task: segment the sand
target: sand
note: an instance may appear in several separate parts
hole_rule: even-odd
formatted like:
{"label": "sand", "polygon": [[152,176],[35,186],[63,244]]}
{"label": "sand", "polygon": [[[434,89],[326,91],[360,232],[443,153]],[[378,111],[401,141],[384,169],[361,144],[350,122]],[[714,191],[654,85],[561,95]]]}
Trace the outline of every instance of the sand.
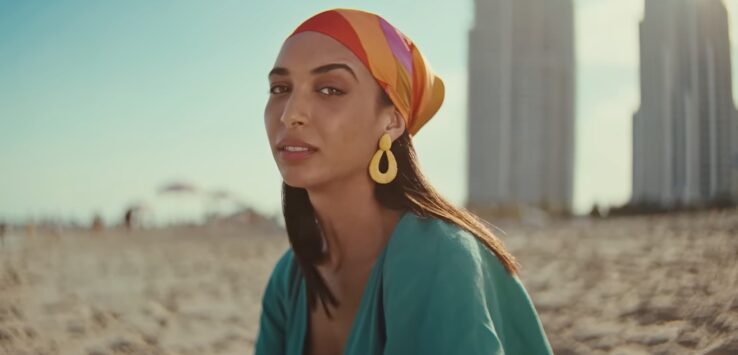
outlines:
{"label": "sand", "polygon": [[0,286],[0,354],[250,354],[258,324],[259,304],[263,286],[276,259],[287,246],[286,237],[280,234],[252,231],[251,235],[198,228],[187,229],[125,233],[121,230],[99,234],[66,232],[58,237],[39,235],[21,242],[8,240],[1,253]]}
{"label": "sand", "polygon": [[738,354],[738,211],[729,211],[663,216],[615,218],[594,221],[585,219],[550,225],[545,228],[510,228],[508,246],[524,265],[522,277],[539,311],[543,325],[557,354]]}
{"label": "sand", "polygon": [[[102,233],[66,230],[60,234],[37,231],[36,236],[9,235],[0,246],[0,354],[251,354],[257,332],[261,293],[273,265],[287,246],[285,234],[273,228],[236,226],[212,226],[135,231],[109,230]],[[546,332],[557,354],[738,354],[738,210],[645,217],[626,217],[595,220],[585,218],[528,225],[492,221],[505,232],[504,241],[523,266],[521,277],[537,307]]]}

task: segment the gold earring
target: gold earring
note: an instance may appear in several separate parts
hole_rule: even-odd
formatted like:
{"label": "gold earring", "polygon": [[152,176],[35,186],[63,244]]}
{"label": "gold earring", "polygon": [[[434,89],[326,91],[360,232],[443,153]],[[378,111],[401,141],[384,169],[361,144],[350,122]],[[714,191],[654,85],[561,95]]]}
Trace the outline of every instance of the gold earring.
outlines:
{"label": "gold earring", "polygon": [[[379,141],[379,150],[374,155],[369,166],[369,172],[372,179],[376,182],[382,184],[387,184],[393,181],[397,174],[397,163],[393,154],[390,149],[392,143],[390,135],[388,133],[384,133]],[[380,161],[383,153],[387,154],[388,167],[386,172],[382,173],[380,170]]]}

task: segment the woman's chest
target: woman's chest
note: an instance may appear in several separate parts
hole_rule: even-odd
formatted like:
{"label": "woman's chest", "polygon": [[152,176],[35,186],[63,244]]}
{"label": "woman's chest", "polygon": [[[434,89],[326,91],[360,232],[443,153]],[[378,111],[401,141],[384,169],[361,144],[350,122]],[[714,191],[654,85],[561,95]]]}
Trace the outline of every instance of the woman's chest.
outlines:
{"label": "woman's chest", "polygon": [[367,275],[357,275],[351,284],[344,282],[342,287],[338,287],[330,277],[326,278],[328,286],[333,291],[340,303],[338,307],[328,306],[332,317],[328,317],[320,302],[318,302],[318,307],[308,313],[308,323],[304,355],[321,355],[342,354],[350,337],[357,314],[359,313],[364,289],[366,289]]}
{"label": "woman's chest", "polygon": [[327,318],[321,306],[314,312],[310,312],[307,342],[304,355],[341,355],[350,335],[353,321],[358,307],[348,307],[343,305],[339,309],[331,308],[333,318]]}

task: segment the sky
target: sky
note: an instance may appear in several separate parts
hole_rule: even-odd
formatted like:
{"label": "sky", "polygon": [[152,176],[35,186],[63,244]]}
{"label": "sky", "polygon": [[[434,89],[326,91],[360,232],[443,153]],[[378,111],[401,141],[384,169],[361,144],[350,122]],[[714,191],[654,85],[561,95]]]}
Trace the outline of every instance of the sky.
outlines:
{"label": "sky", "polygon": [[[473,19],[473,1],[232,1],[123,1],[61,0],[52,2],[0,0],[0,220],[20,221],[50,216],[87,222],[98,212],[108,224],[121,220],[125,206],[143,202],[164,219],[198,215],[213,206],[203,197],[157,193],[160,187],[170,182],[185,181],[204,191],[224,190],[263,213],[275,215],[280,211],[280,176],[270,153],[263,122],[263,111],[268,95],[267,75],[286,36],[303,20],[316,12],[333,7],[354,7],[376,12],[410,36],[446,83],[446,100],[437,114],[414,139],[422,167],[434,185],[453,202],[462,205],[466,199],[466,90],[467,34]],[[574,204],[574,212],[587,213],[593,204],[618,205],[627,202],[631,189],[631,119],[639,104],[638,69],[638,24],[643,15],[643,0],[575,0],[577,81]],[[736,23],[737,0],[727,0],[731,23]],[[736,28],[731,28],[731,37],[736,39]]]}

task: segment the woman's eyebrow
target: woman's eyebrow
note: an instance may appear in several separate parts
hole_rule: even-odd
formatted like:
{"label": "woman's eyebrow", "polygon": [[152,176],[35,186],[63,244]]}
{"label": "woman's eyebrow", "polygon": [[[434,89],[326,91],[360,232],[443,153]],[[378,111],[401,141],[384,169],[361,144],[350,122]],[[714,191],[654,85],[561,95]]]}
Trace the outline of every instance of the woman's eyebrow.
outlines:
{"label": "woman's eyebrow", "polygon": [[270,77],[274,75],[287,76],[289,75],[289,71],[285,68],[281,67],[275,67],[269,72],[268,77]]}
{"label": "woman's eyebrow", "polygon": [[[311,70],[311,74],[319,74],[328,72],[332,70],[342,69],[348,71],[354,78],[358,83],[358,79],[354,72],[348,65],[341,63],[332,63],[324,65],[315,68]],[[289,70],[283,67],[275,67],[269,72],[268,77],[275,75],[284,76],[289,76]]]}
{"label": "woman's eyebrow", "polygon": [[341,63],[331,63],[329,64],[323,65],[313,69],[310,73],[315,74],[325,73],[332,70],[343,69],[349,72],[354,78],[358,83],[358,79],[354,72],[348,65]]}

